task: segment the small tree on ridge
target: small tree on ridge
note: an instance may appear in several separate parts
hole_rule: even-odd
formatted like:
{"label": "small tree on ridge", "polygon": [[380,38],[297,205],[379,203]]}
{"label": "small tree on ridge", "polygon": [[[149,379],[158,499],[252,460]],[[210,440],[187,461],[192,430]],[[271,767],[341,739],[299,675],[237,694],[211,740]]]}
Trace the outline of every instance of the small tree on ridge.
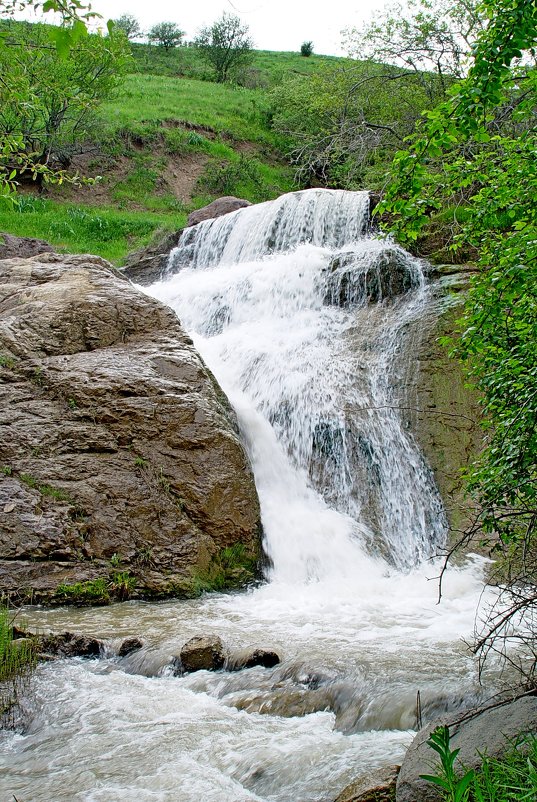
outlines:
{"label": "small tree on ridge", "polygon": [[174,22],[162,22],[153,26],[148,33],[148,37],[149,41],[168,50],[177,47],[181,42],[185,33]]}
{"label": "small tree on ridge", "polygon": [[238,17],[224,12],[221,18],[212,24],[201,29],[196,37],[194,42],[204,60],[209,63],[213,70],[217,82],[222,83],[233,79],[241,69],[247,65],[252,59],[253,40],[248,35],[249,29],[247,25],[243,25]]}

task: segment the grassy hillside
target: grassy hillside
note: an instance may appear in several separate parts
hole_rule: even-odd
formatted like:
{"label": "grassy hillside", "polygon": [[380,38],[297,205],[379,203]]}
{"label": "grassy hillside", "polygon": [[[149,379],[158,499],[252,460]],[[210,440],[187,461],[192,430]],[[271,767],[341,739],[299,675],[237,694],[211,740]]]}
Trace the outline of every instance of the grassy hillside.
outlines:
{"label": "grassy hillside", "polygon": [[244,75],[252,87],[211,83],[193,48],[183,47],[168,52],[150,45],[133,45],[133,72],[126,76],[115,97],[100,107],[89,140],[83,142],[71,166],[83,175],[97,178],[95,183],[78,187],[67,185],[38,188],[32,182],[20,188],[20,198],[13,208],[0,203],[0,229],[13,234],[40,237],[67,251],[90,251],[120,263],[125,254],[145,244],[158,229],[173,229],[184,225],[188,212],[228,193],[259,203],[297,188],[293,180],[293,171],[285,159],[285,143],[270,129],[270,113],[266,88],[279,82],[288,72],[312,72],[330,57],[256,51],[253,68]]}

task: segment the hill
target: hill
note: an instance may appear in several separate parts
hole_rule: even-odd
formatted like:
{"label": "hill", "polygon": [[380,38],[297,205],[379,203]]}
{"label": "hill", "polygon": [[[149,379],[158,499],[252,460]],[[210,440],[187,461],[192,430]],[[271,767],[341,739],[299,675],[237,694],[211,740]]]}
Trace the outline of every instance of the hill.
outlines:
{"label": "hill", "polygon": [[71,169],[95,178],[95,183],[78,186],[69,185],[37,187],[32,181],[21,187],[14,207],[0,204],[0,229],[19,236],[38,236],[69,252],[87,250],[120,263],[126,253],[147,243],[156,231],[173,230],[184,225],[188,213],[221,195],[234,194],[256,203],[297,188],[292,169],[285,157],[287,143],[272,130],[268,89],[278,84],[287,74],[312,74],[322,65],[339,61],[335,58],[316,55],[306,58],[294,53],[255,51],[252,67],[244,74],[244,86],[211,83],[193,48],[183,47],[167,52],[152,45],[134,45],[132,67],[115,96],[99,109],[90,140],[80,143],[80,152],[72,157]]}

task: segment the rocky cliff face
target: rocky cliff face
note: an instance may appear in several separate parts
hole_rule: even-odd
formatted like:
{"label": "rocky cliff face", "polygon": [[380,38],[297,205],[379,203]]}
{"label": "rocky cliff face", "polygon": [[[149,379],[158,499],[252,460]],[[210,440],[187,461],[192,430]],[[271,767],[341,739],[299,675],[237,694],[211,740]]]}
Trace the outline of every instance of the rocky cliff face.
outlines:
{"label": "rocky cliff face", "polygon": [[476,394],[468,385],[461,364],[449,356],[449,348],[441,344],[441,338],[454,335],[456,319],[461,315],[462,294],[467,284],[467,273],[446,269],[447,276],[437,270],[433,276],[433,301],[428,316],[420,321],[415,332],[416,362],[414,368],[415,374],[410,380],[408,424],[411,428],[432,469],[445,506],[451,529],[451,537],[453,541],[472,520],[472,507],[465,495],[461,471],[478,455],[482,445],[483,432],[479,424],[481,413]]}
{"label": "rocky cliff face", "polygon": [[170,309],[141,293],[98,257],[45,255],[0,261],[0,590],[23,600],[98,601],[135,595],[155,597],[187,593],[216,581],[219,586],[247,579],[260,554],[260,522],[258,501],[249,463],[240,443],[232,409]]}

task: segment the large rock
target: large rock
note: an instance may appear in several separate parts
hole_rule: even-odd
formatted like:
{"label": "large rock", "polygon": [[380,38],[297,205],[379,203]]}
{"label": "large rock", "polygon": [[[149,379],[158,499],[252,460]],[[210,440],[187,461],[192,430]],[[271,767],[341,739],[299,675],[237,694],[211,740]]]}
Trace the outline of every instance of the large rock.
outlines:
{"label": "large rock", "polygon": [[437,754],[426,743],[432,731],[441,723],[447,723],[450,727],[450,749],[460,749],[455,765],[456,772],[463,774],[465,768],[475,768],[481,764],[480,754],[486,753],[489,757],[500,757],[508,747],[510,742],[520,734],[527,733],[537,733],[537,697],[524,697],[498,707],[482,711],[471,718],[450,724],[445,720],[434,722],[419,732],[407,751],[397,780],[396,793],[396,802],[439,802],[443,797],[436,786],[420,778],[421,774],[439,774],[439,760]]}
{"label": "large rock", "polygon": [[193,211],[188,218],[187,226],[193,226],[205,220],[216,218],[237,210],[252,205],[249,201],[232,196],[225,196],[217,199],[201,209]]}
{"label": "large rock", "polygon": [[48,252],[54,252],[53,247],[46,241],[34,238],[22,237],[17,237],[6,233],[0,232],[0,259],[16,258],[25,258]]}
{"label": "large rock", "polygon": [[164,273],[166,268],[170,251],[177,246],[180,237],[183,229],[176,231],[157,238],[144,248],[128,255],[123,266],[122,271],[131,281],[146,286],[158,281]]}
{"label": "large rock", "polygon": [[260,552],[260,523],[258,501],[249,463],[239,440],[235,417],[230,405],[169,308],[138,291],[99,257],[46,255],[0,262],[0,395],[3,412],[0,425],[0,591],[23,599],[90,602],[136,595],[162,597],[192,592],[207,573],[214,577],[222,550],[241,542],[250,561]]}
{"label": "large rock", "polygon": [[402,250],[396,247],[387,246],[372,258],[370,254],[349,251],[334,255],[326,270],[326,286],[324,300],[324,304],[345,307],[361,306],[366,303],[377,303],[381,301],[391,300],[415,287],[417,283],[417,277],[412,270],[412,264]]}
{"label": "large rock", "polygon": [[481,411],[477,395],[469,386],[460,362],[449,356],[450,347],[442,344],[442,337],[452,336],[456,328],[456,319],[460,316],[463,297],[458,291],[458,281],[465,273],[452,277],[457,280],[456,292],[452,291],[451,279],[438,281],[434,285],[433,296],[426,315],[417,322],[414,329],[414,343],[416,358],[414,363],[415,375],[406,380],[410,391],[407,399],[408,409],[404,416],[434,473],[435,479],[444,503],[451,529],[457,539],[472,521],[473,511],[465,492],[462,470],[478,456],[482,447],[483,433],[480,425]]}
{"label": "large rock", "polygon": [[224,665],[226,657],[224,646],[221,640],[218,636],[195,636],[185,643],[181,650],[180,655],[181,667],[184,672],[192,672],[202,670],[208,670],[212,671],[221,669]]}

